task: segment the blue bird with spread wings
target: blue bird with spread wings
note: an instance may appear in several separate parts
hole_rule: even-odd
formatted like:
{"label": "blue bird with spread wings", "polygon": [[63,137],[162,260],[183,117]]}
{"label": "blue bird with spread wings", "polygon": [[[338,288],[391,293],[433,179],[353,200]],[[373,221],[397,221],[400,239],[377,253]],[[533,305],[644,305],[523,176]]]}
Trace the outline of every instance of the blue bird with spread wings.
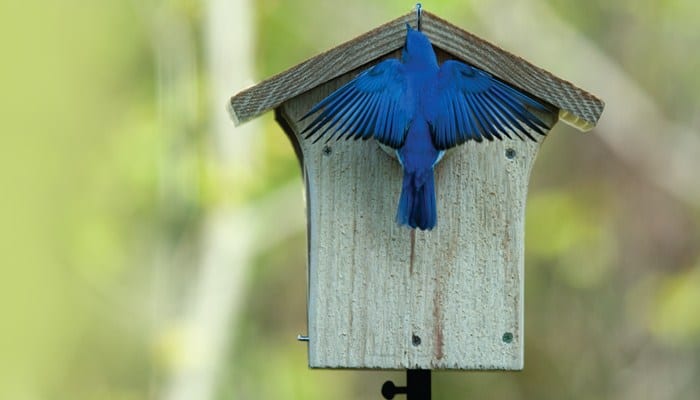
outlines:
{"label": "blue bird with spread wings", "polygon": [[439,65],[431,43],[426,35],[407,24],[407,35],[400,59],[388,59],[368,69],[312,107],[301,119],[317,114],[302,133],[307,138],[315,136],[315,141],[325,137],[329,140],[335,138],[373,139],[394,149],[403,169],[403,183],[396,218],[399,224],[423,230],[432,230],[437,223],[434,169],[446,150],[470,140],[477,141],[512,138],[511,134],[522,140],[526,137],[534,141],[533,132],[544,136],[549,127],[530,110],[549,111],[549,106],[496,79],[486,72],[458,61],[450,60]]}

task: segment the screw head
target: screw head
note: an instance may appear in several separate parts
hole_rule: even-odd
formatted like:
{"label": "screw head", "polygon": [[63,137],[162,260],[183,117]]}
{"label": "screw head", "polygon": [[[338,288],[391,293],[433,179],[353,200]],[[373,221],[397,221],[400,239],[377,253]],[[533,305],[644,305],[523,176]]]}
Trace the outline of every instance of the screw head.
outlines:
{"label": "screw head", "polygon": [[506,148],[505,154],[506,158],[510,159],[514,159],[516,156],[516,151],[512,148],[508,148],[507,150]]}
{"label": "screw head", "polygon": [[326,145],[327,146],[324,146],[322,151],[325,156],[329,156],[332,152],[332,148],[330,146]]}
{"label": "screw head", "polygon": [[502,341],[505,343],[511,343],[513,340],[513,334],[510,332],[505,332],[502,337]]}

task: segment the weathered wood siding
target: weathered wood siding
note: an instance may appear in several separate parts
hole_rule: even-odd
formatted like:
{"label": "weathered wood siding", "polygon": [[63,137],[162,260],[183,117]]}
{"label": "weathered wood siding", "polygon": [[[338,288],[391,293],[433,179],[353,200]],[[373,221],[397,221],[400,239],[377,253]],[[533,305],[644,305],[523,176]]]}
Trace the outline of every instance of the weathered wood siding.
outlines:
{"label": "weathered wood siding", "polygon": [[[511,140],[477,144],[470,142],[448,152],[436,168],[438,226],[431,232],[412,231],[394,223],[402,176],[400,165],[374,141],[336,141],[315,143],[295,136],[302,154],[309,222],[309,365],[318,368],[338,368],[520,370],[523,365],[523,317],[524,215],[529,175],[540,143]],[[299,132],[299,119],[310,107],[357,73],[352,72],[281,105],[278,114],[292,130]],[[557,117],[551,114],[547,119],[553,124]]]}

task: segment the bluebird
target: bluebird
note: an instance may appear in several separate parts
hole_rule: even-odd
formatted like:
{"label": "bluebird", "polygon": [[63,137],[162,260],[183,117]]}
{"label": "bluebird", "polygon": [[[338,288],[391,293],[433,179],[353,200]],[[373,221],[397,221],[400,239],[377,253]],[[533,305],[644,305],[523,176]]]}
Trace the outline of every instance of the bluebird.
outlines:
{"label": "bluebird", "polygon": [[366,139],[372,138],[394,150],[403,170],[403,182],[396,215],[396,222],[414,229],[431,230],[437,223],[434,169],[446,150],[471,140],[478,142],[512,138],[537,140],[532,133],[545,135],[549,127],[530,110],[549,111],[551,107],[497,79],[487,72],[455,60],[446,61],[439,65],[430,40],[419,30],[414,30],[407,23],[407,34],[400,59],[388,59],[366,70],[312,107],[300,120],[317,115],[301,133],[307,138],[314,137],[314,143],[324,137],[328,140],[345,138]]}

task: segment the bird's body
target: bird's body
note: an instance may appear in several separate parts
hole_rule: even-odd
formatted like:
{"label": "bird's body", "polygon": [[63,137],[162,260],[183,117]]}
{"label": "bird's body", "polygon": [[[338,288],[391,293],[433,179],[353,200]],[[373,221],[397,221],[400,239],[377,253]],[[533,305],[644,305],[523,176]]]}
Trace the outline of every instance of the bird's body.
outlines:
{"label": "bird's body", "polygon": [[525,107],[545,110],[545,106],[534,99],[493,78],[487,73],[457,61],[447,61],[440,66],[427,36],[408,27],[406,40],[400,61],[395,59],[386,60],[367,70],[314,106],[302,119],[323,110],[304,130],[308,137],[318,133],[317,140],[330,132],[328,139],[346,137],[367,139],[371,137],[395,149],[403,170],[403,184],[396,217],[398,223],[423,230],[435,228],[437,221],[434,175],[434,167],[440,161],[445,150],[469,140],[477,141],[510,138],[511,132],[521,139],[520,133],[535,140],[523,125],[543,135],[548,127]]}
{"label": "bird's body", "polygon": [[407,101],[411,103],[409,107],[412,117],[404,143],[396,152],[404,173],[402,189],[396,217],[398,223],[423,229],[430,229],[436,225],[437,219],[433,168],[445,152],[435,148],[432,141],[426,112],[429,108],[430,93],[433,89],[439,69],[438,63],[429,41],[425,49],[412,57],[404,55],[403,64],[406,70],[413,72],[408,75],[407,84],[408,90]]}

